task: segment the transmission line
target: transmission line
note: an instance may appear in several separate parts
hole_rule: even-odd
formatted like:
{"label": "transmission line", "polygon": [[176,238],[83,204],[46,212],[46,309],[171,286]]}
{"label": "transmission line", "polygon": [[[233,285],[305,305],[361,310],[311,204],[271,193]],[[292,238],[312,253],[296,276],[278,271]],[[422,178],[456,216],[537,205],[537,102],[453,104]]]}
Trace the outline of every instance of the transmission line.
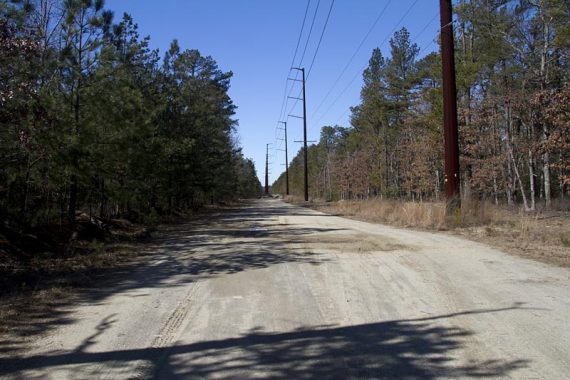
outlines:
{"label": "transmission line", "polygon": [[[308,35],[306,40],[302,56],[297,66],[301,67],[307,50],[312,32],[320,4],[320,0],[318,0],[312,20]],[[294,87],[294,83],[293,83],[289,92],[287,95],[286,101],[286,105],[290,96],[293,91]],[[296,70],[294,81],[297,81],[299,72],[297,71]],[[298,100],[296,100],[292,108],[296,106]],[[297,97],[297,99],[300,95],[300,91]],[[294,66],[292,63],[291,68]],[[285,106],[285,112],[287,108]]]}
{"label": "transmission line", "polygon": [[[304,14],[302,24],[297,41],[297,42],[293,57],[290,67],[293,67],[295,59],[297,55],[298,50],[304,29],[308,12],[310,6],[311,0],[308,0],[307,3]],[[289,71],[287,74],[283,95],[283,98],[281,108],[279,115],[279,119],[277,122],[277,126],[279,125],[279,121],[282,117],[285,107],[287,96],[287,91],[289,80],[288,81]]]}
{"label": "transmission line", "polygon": [[314,54],[310,65],[308,71],[306,80],[308,80],[317,55],[323,38],[325,32],[328,24],[329,20],[334,4],[335,0],[332,0],[323,28]]}
{"label": "transmission line", "polygon": [[[343,89],[327,109],[315,124],[319,124],[320,122],[328,113],[336,103],[348,89],[367,66],[366,64],[359,70],[355,74],[349,82]],[[418,2],[420,0],[415,0],[406,11],[395,26],[385,38],[378,47],[382,47],[388,40],[393,34],[403,21],[408,15],[412,9]],[[433,18],[431,22],[429,23],[433,22]]]}
{"label": "transmission line", "polygon": [[[309,68],[306,80],[308,80],[308,77],[312,68],[317,55],[321,43],[328,24],[329,19],[334,5],[334,0],[332,0],[323,28],[319,41],[311,62],[310,68]],[[290,113],[291,113],[297,104],[302,91],[299,91],[299,93],[294,103],[289,112]],[[290,92],[289,93],[288,97],[289,97],[293,89],[293,87],[292,87]],[[299,63],[299,68],[302,64],[302,59]],[[307,39],[307,44],[308,44],[309,41]],[[307,45],[306,46],[305,44],[305,49],[307,46]]]}
{"label": "transmission line", "polygon": [[[372,25],[369,29],[364,37],[341,72],[321,102],[316,108],[313,115],[316,115],[317,113],[330,95],[356,56],[362,47],[365,42],[368,38],[384,14],[387,8],[390,4],[392,0],[389,0],[383,8],[377,17]],[[315,117],[312,118],[313,121]]]}
{"label": "transmission line", "polygon": [[312,32],[316,18],[320,3],[321,0],[318,0],[317,5],[314,12],[311,24],[303,52],[301,59],[299,62],[298,66],[301,66],[305,56],[308,46]]}
{"label": "transmission line", "polygon": [[303,19],[302,25],[297,42],[295,50],[292,61],[290,66],[293,67],[295,59],[297,55],[298,49],[299,48],[301,39],[305,24],[311,0],[308,0]]}
{"label": "transmission line", "polygon": [[[302,23],[293,57],[291,63],[291,67],[293,66],[295,59],[297,55],[305,26],[307,17],[311,2],[311,0],[308,0],[306,5]],[[289,71],[286,78],[283,95],[282,103],[280,109],[279,116],[278,120],[276,124],[275,135],[275,143],[278,139],[278,132],[279,120],[281,120],[283,114],[286,109],[287,92],[289,80],[288,81]]]}
{"label": "transmission line", "polygon": [[[314,11],[311,23],[305,44],[301,58],[299,62],[300,67],[303,61],[307,50],[312,33],[321,0],[318,0],[317,4]],[[284,99],[284,105],[285,105],[284,109],[286,112],[288,99],[292,92],[294,88],[294,83],[293,83],[287,95]],[[278,122],[284,115],[282,110],[280,114]],[[292,63],[291,67],[293,67],[296,55],[295,53]],[[298,76],[298,72],[296,72],[294,80],[297,80]],[[302,33],[302,29],[300,34],[299,39],[300,40]],[[279,124],[277,121],[277,126]],[[287,90],[284,91],[287,93]],[[286,86],[285,88],[287,88],[287,84]]]}
{"label": "transmission line", "polygon": [[[438,13],[436,13],[432,18],[422,29],[418,34],[411,43],[415,43],[419,38],[432,23],[434,22],[438,15]],[[418,52],[417,57],[421,57],[424,52],[432,45],[434,44],[434,40],[436,39],[439,34],[439,30],[435,37],[422,49]],[[336,125],[343,118],[347,115],[350,110],[350,107],[349,109],[343,112],[336,120],[333,124]],[[365,67],[364,67],[361,71],[365,69]],[[321,117],[322,118],[318,120],[320,121],[323,118]],[[352,82],[348,85],[352,84]],[[346,87],[345,90],[347,89]]]}

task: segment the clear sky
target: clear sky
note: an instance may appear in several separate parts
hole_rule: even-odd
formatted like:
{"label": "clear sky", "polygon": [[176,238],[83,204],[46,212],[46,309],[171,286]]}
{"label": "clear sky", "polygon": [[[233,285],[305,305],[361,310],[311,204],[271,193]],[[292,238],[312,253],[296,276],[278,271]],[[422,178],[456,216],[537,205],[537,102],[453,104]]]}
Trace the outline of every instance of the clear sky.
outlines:
{"label": "clear sky", "polygon": [[[301,29],[308,0],[106,0],[106,7],[115,12],[115,20],[119,20],[124,12],[130,13],[138,24],[142,36],[151,35],[151,48],[158,48],[162,56],[175,37],[183,49],[197,49],[204,55],[211,55],[223,71],[233,71],[230,95],[237,107],[238,131],[245,156],[254,160],[263,185],[266,143],[271,143],[270,156],[270,184],[284,169],[284,152],[276,150],[283,147],[282,134],[276,128],[282,106],[287,78]],[[438,48],[435,41],[439,23],[438,0],[335,0],[313,67],[306,84],[308,131],[308,140],[318,140],[321,126],[338,124],[348,126],[349,107],[358,104],[362,70],[366,65],[373,48],[380,46],[384,54],[388,54],[388,41],[394,30],[404,26],[410,31],[412,40],[420,46],[422,56]],[[294,65],[309,68],[333,0],[310,0],[305,25]],[[302,119],[288,118],[289,160],[294,157],[301,145],[292,141],[302,139]],[[303,61],[300,61],[307,40],[314,13],[316,17]],[[291,113],[302,116],[302,106],[300,101]],[[290,96],[298,96],[300,89],[298,82]],[[293,107],[294,101],[289,100],[285,117]],[[346,66],[344,74],[337,80]]]}

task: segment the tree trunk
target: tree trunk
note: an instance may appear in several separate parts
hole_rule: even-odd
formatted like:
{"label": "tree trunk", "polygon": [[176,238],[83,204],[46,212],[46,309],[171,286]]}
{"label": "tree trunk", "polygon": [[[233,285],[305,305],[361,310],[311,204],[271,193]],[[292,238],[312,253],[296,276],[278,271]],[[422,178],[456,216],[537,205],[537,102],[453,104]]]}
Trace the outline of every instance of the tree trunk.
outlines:
{"label": "tree trunk", "polygon": [[511,136],[511,132],[512,122],[510,105],[506,102],[505,107],[506,131],[505,141],[511,164],[513,170],[518,184],[521,192],[521,196],[523,200],[525,211],[530,211],[527,200],[523,185],[517,165],[514,156],[513,151],[510,140]]}
{"label": "tree trunk", "polygon": [[564,183],[563,178],[562,159],[562,152],[560,152],[559,161],[560,159],[559,173],[558,177],[559,179],[559,183],[560,199],[563,200],[564,200]]}
{"label": "tree trunk", "polygon": [[534,162],[533,158],[532,151],[533,150],[529,149],[528,154],[529,177],[530,193],[530,211],[534,211],[535,209],[535,194],[534,173]]}
{"label": "tree trunk", "polygon": [[[548,83],[548,74],[546,64],[548,53],[550,42],[549,44],[550,36],[550,28],[548,23],[545,18],[544,11],[541,4],[539,11],[540,17],[543,24],[543,43],[540,67],[541,85],[541,89],[545,90]],[[543,162],[544,188],[545,204],[546,208],[550,208],[551,204],[551,186],[549,162],[549,155],[546,151],[542,156]],[[542,124],[542,144],[546,143],[548,136],[548,128],[546,124]]]}
{"label": "tree trunk", "polygon": [[439,201],[440,197],[439,196],[439,190],[440,180],[439,171],[437,168],[435,171],[435,185],[434,189],[435,193],[435,197],[436,201]]}
{"label": "tree trunk", "polygon": [[104,216],[105,204],[105,182],[103,177],[101,180],[101,185],[100,190],[101,194],[100,205],[100,210],[99,215],[102,219],[105,215]]}
{"label": "tree trunk", "polygon": [[30,154],[28,154],[27,158],[26,169],[26,173],[24,185],[24,193],[22,203],[21,211],[21,215],[22,221],[27,221],[27,210],[28,206],[29,190],[30,175],[31,169],[30,158]]}
{"label": "tree trunk", "polygon": [[75,222],[75,216],[77,205],[77,177],[74,173],[70,177],[70,195],[69,202],[68,217],[70,224],[74,224]]}
{"label": "tree trunk", "polygon": [[528,203],[524,189],[523,185],[517,165],[515,161],[512,149],[509,142],[507,142],[508,146],[509,154],[516,179],[520,189],[524,207],[525,211],[531,211],[528,205]]}
{"label": "tree trunk", "polygon": [[494,202],[497,207],[499,204],[498,199],[497,182],[496,174],[497,173],[493,172],[493,190]]}
{"label": "tree trunk", "polygon": [[549,154],[544,152],[543,157],[543,166],[544,188],[544,195],[546,209],[551,207],[551,181],[550,177],[549,158]]}

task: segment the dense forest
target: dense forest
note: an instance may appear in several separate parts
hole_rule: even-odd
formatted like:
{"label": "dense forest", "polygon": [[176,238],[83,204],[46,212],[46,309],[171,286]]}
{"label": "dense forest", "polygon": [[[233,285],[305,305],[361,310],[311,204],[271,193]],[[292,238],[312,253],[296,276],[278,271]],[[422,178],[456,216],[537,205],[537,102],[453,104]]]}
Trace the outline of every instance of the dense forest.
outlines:
{"label": "dense forest", "polygon": [[[460,0],[454,8],[455,53],[458,94],[461,180],[461,196],[492,201],[496,204],[521,205],[526,211],[535,210],[539,204],[550,208],[554,200],[568,197],[570,180],[570,2],[563,0],[485,0]],[[351,109],[350,126],[322,126],[319,143],[308,147],[310,197],[331,200],[344,199],[393,198],[413,200],[438,200],[442,198],[444,165],[443,156],[441,61],[438,52],[418,57],[420,48],[412,42],[408,31],[404,27],[394,34],[389,45],[389,56],[384,57],[379,48],[373,50],[368,67],[364,70],[360,103]],[[303,189],[303,156],[301,150],[291,163],[289,171],[291,194],[301,196]],[[285,177],[283,173],[273,185],[273,192],[285,193]]]}
{"label": "dense forest", "polygon": [[215,61],[196,50],[183,50],[175,39],[163,57],[149,47],[149,37],[140,38],[136,22],[126,13],[117,23],[101,0],[0,1],[0,213],[2,222],[13,227],[73,223],[79,212],[106,218],[122,216],[144,221],[146,217],[169,214],[174,211],[206,203],[260,195],[260,188],[253,162],[242,155],[236,132],[237,121],[233,117],[236,108],[228,94],[232,73],[220,70]]}

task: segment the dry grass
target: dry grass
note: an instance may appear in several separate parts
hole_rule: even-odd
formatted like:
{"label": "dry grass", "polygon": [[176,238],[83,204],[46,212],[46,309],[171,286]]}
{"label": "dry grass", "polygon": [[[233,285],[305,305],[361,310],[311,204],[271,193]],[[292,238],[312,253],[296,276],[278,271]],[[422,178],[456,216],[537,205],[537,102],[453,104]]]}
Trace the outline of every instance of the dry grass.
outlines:
{"label": "dry grass", "polygon": [[317,208],[322,211],[329,213],[334,213],[349,217],[354,217],[368,221],[385,223],[399,226],[441,230],[447,228],[448,219],[445,212],[445,206],[443,203],[411,202],[401,202],[390,200],[367,200],[363,201],[342,201],[333,203],[317,204]]}
{"label": "dry grass", "polygon": [[570,213],[566,211],[567,204],[558,205],[560,211],[538,212],[529,213],[521,210],[498,207],[491,203],[471,200],[464,200],[460,211],[450,216],[446,215],[444,202],[411,202],[375,199],[359,201],[319,202],[312,203],[310,207],[329,213],[365,221],[426,230],[447,230],[474,240],[488,244],[510,253],[565,267],[570,267]]}

